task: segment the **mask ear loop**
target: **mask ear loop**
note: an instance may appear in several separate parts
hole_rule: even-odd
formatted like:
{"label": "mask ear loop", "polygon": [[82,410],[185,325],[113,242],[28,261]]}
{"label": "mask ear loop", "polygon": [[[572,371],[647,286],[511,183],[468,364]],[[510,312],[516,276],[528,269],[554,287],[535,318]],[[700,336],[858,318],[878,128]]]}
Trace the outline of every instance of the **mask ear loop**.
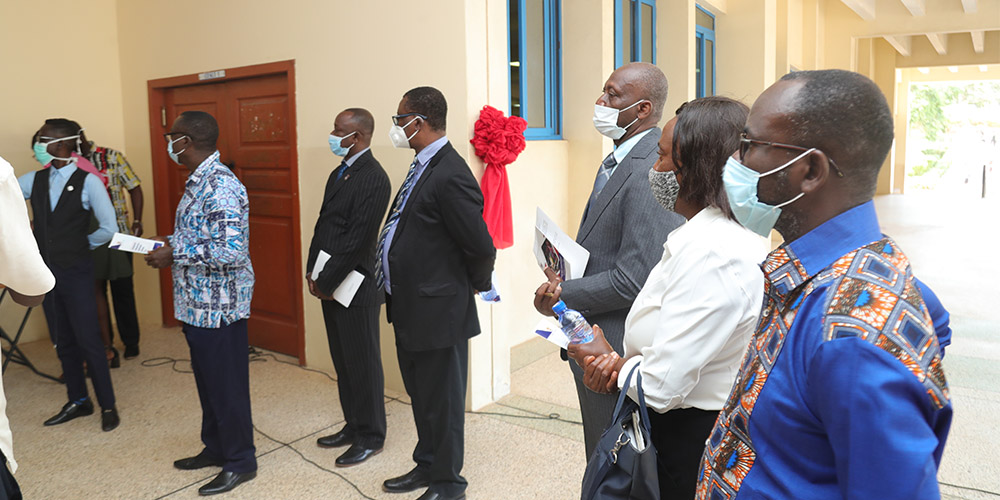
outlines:
{"label": "mask ear loop", "polygon": [[758,179],[772,174],[782,170],[793,164],[816,150],[816,148],[810,148],[810,149],[802,153],[791,160],[782,165],[764,173],[758,174]]}
{"label": "mask ear loop", "polygon": [[[415,116],[414,118],[410,120],[407,124],[401,127],[401,129],[404,129],[404,134],[405,132],[405,128],[407,127],[415,121],[421,118],[420,116]],[[409,141],[420,131],[415,129],[414,133],[407,137],[406,140]]]}
{"label": "mask ear loop", "polygon": [[[69,136],[52,140],[44,143],[47,153],[48,151],[48,146],[53,143],[60,142],[67,140],[76,139],[77,143],[79,149],[79,135],[75,136]],[[71,157],[58,157],[52,154],[52,158],[57,160],[69,162],[75,160]]]}
{"label": "mask ear loop", "polygon": [[[618,111],[620,113],[619,114],[623,111],[630,109],[635,106],[644,101],[649,101],[646,99],[641,99],[630,105]],[[625,130],[626,130],[634,124],[640,119],[638,117],[624,127],[622,127],[624,131]]]}

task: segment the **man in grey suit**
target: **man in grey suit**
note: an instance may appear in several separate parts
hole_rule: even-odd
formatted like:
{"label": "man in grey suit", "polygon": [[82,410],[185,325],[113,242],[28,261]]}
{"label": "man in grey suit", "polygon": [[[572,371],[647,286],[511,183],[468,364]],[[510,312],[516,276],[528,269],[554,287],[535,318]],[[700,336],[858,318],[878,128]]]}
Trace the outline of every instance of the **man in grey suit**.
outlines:
{"label": "man in grey suit", "polygon": [[[667,95],[668,84],[665,76],[654,64],[632,63],[620,67],[609,77],[595,106],[594,123],[598,131],[614,140],[615,150],[606,157],[598,169],[593,190],[586,207],[576,241],[591,253],[584,277],[563,282],[550,270],[546,270],[547,281],[537,289],[534,305],[540,313],[552,316],[552,304],[561,299],[570,307],[581,312],[591,324],[599,324],[612,347],[621,355],[625,320],[634,300],[651,270],[662,254],[662,246],[668,234],[684,222],[682,217],[661,207],[652,194],[647,173],[655,162],[660,131],[656,126],[661,118]],[[574,363],[570,363],[577,387],[584,427],[586,451],[589,459],[603,431],[610,422],[618,395],[594,393],[582,383],[582,369]]]}

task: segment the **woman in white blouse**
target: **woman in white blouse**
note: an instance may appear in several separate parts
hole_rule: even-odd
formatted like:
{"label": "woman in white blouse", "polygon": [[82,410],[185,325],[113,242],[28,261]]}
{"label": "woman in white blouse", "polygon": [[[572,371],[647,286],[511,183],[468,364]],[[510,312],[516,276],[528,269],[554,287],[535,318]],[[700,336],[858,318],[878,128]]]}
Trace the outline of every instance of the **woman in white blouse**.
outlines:
{"label": "woman in white blouse", "polygon": [[[651,189],[660,203],[689,220],[668,236],[660,262],[652,269],[626,320],[623,357],[618,355],[605,340],[598,325],[594,325],[595,339],[592,343],[571,345],[568,353],[584,368],[584,384],[598,393],[621,389],[629,372],[638,364],[651,422],[651,438],[658,452],[661,498],[694,498],[700,456],[718,413],[727,398],[758,317],[763,298],[763,274],[758,264],[766,257],[767,241],[738,224],[730,211],[723,187],[722,174],[727,158],[736,151],[749,109],[743,103],[722,97],[708,97],[689,102],[664,126],[658,147],[659,159],[650,172]],[[628,395],[637,400],[634,377]]]}

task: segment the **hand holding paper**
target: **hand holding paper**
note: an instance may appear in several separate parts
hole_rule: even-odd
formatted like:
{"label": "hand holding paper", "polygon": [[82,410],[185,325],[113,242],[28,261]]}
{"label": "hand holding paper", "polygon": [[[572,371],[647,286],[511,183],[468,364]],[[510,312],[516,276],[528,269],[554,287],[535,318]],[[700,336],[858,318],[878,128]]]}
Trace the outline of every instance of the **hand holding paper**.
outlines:
{"label": "hand holding paper", "polygon": [[118,232],[113,235],[108,248],[134,253],[146,254],[163,246],[164,242],[151,239],[142,238]]}
{"label": "hand holding paper", "polygon": [[[332,299],[336,301],[345,307],[349,307],[353,299],[364,279],[365,276],[353,269],[335,290],[332,295]],[[331,257],[327,252],[320,250],[315,263],[311,276],[312,281],[317,280]]]}

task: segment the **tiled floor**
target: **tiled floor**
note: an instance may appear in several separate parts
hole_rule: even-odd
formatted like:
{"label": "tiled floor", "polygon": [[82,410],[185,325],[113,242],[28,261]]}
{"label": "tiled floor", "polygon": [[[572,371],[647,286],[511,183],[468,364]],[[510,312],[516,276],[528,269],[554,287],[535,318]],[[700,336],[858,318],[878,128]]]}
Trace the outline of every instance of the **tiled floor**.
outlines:
{"label": "tiled floor", "polygon": [[[198,400],[188,363],[155,358],[187,359],[187,347],[179,330],[143,331],[142,356],[112,371],[123,425],[111,433],[101,432],[97,415],[47,429],[41,424],[65,402],[65,389],[13,364],[3,378],[19,467],[17,477],[28,499],[112,499],[197,498],[197,488],[214,476],[216,470],[176,471],[171,462],[200,450]],[[939,476],[944,498],[997,498],[1000,494],[1000,460],[994,450],[1000,449],[1000,329],[1000,262],[993,256],[1000,243],[996,223],[1000,208],[996,202],[942,200],[928,196],[884,197],[877,200],[884,231],[894,237],[911,258],[916,273],[931,285],[952,313],[955,340],[944,361],[955,407],[955,418]],[[387,394],[388,438],[385,450],[358,468],[336,469],[333,462],[340,451],[317,448],[314,439],[339,429],[342,423],[335,384],[325,375],[300,369],[283,356],[264,355],[250,364],[254,417],[260,469],[258,477],[226,497],[245,499],[415,499],[420,493],[393,495],[380,491],[381,480],[410,470],[415,431],[405,395]],[[470,484],[469,499],[577,499],[584,463],[580,417],[572,379],[554,347],[537,339],[512,350],[512,395],[466,418],[466,452],[464,473]],[[54,350],[43,341],[23,346],[31,359],[51,374],[59,372]],[[3,325],[8,328],[13,319],[2,316]]]}

